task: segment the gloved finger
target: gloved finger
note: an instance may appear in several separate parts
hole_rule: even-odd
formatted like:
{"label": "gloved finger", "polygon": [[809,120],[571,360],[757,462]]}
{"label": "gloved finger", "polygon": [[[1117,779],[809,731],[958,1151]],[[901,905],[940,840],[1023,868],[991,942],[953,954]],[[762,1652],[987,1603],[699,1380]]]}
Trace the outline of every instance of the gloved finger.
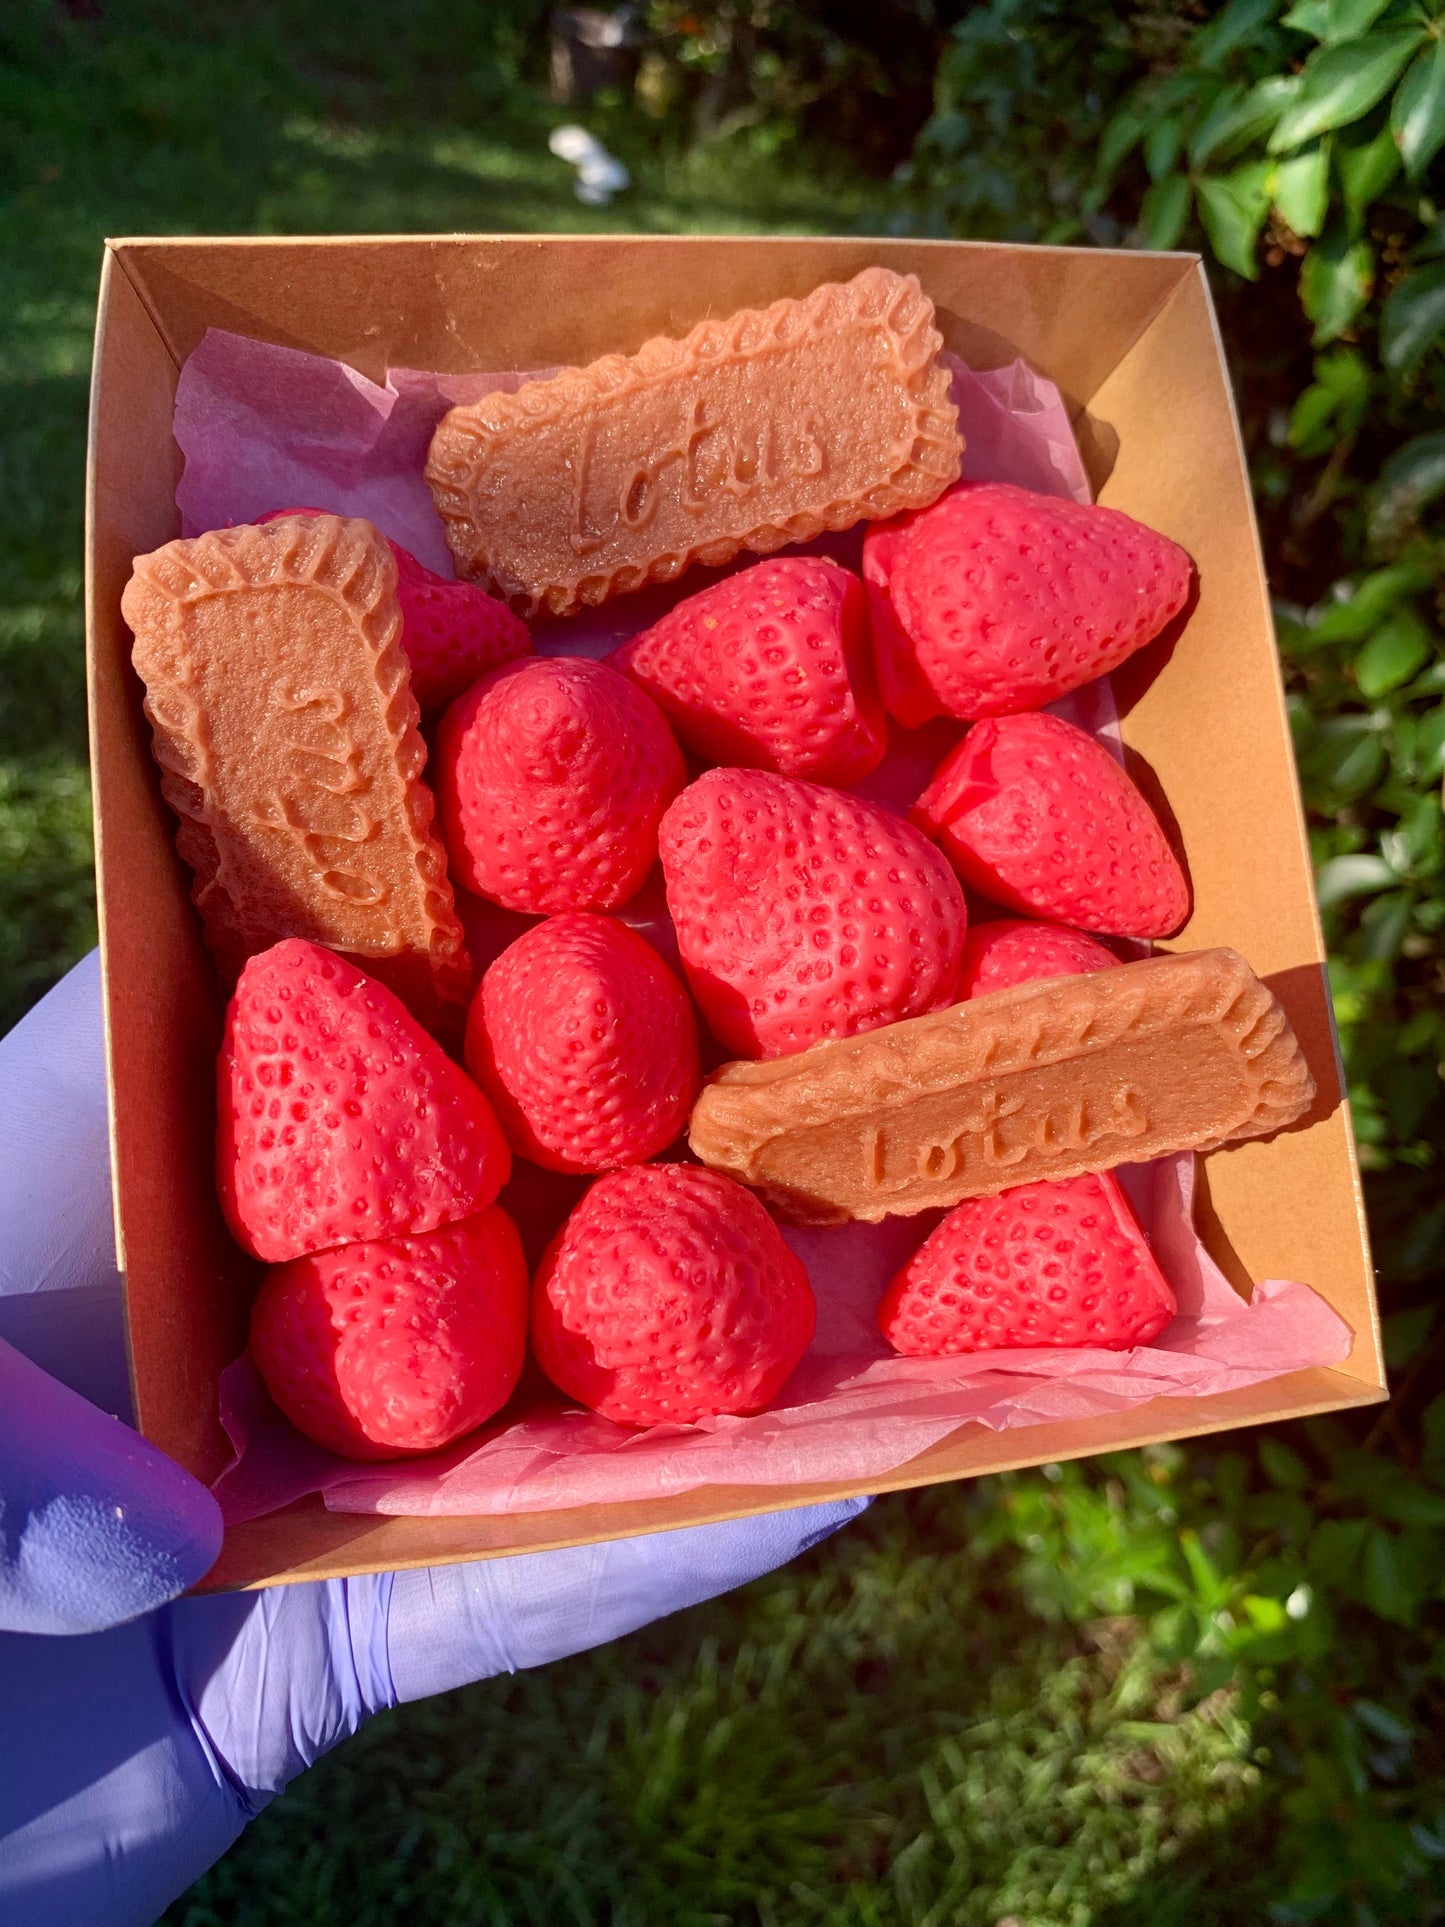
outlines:
{"label": "gloved finger", "polygon": [[393,1579],[386,1629],[386,1648],[395,1700],[411,1701],[471,1680],[535,1666],[603,1644],[686,1607],[721,1594],[785,1564],[858,1515],[869,1501],[854,1499],[551,1552],[398,1574]]}
{"label": "gloved finger", "polygon": [[219,1509],[209,1492],[146,1440],[65,1387],[0,1340],[0,1631],[57,1634],[87,1633],[122,1623],[175,1597],[209,1570],[220,1549],[222,1526]]}
{"label": "gloved finger", "polygon": [[859,1498],[554,1552],[177,1602],[168,1610],[170,1657],[178,1694],[196,1730],[253,1811],[377,1710],[509,1671],[532,1667],[602,1644],[772,1571],[847,1523],[870,1503]]}
{"label": "gloved finger", "polygon": [[129,1414],[119,1288],[114,1259],[99,958],[93,951],[0,1041],[0,1337],[107,1411]]}

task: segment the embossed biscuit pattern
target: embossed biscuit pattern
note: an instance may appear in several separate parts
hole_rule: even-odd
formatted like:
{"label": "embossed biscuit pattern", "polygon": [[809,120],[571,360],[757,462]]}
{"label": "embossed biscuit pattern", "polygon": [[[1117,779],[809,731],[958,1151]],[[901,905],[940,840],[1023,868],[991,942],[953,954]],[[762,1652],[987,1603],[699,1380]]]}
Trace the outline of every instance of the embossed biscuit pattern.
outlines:
{"label": "embossed biscuit pattern", "polygon": [[907,1214],[1039,1179],[1059,1179],[1189,1147],[1203,1151],[1286,1127],[1308,1108],[1315,1086],[1282,1008],[1237,953],[1224,949],[1152,959],[1089,975],[1031,982],[849,1040],[822,1044],[795,1057],[724,1066],[703,1090],[694,1109],[689,1140],[702,1161],[741,1177],[797,1222],[826,1223]]}
{"label": "embossed biscuit pattern", "polygon": [[223,978],[230,985],[247,957],[287,934],[305,935],[347,953],[397,992],[425,1024],[454,1030],[470,988],[471,971],[422,772],[426,756],[400,638],[393,558],[369,523],[326,516],[217,531],[138,557],[121,605],[135,637],[133,660],[143,681],[163,793],[179,820],[177,848],[194,873],[192,894]]}
{"label": "embossed biscuit pattern", "polygon": [[872,267],[846,283],[824,284],[807,297],[700,323],[685,338],[655,337],[631,357],[615,355],[449,412],[434,435],[426,473],[460,572],[532,614],[543,607],[557,615],[678,575],[693,564],[719,565],[744,550],[762,553],[867,519],[883,519],[930,502],[958,475],[961,446],[931,303],[915,278]]}

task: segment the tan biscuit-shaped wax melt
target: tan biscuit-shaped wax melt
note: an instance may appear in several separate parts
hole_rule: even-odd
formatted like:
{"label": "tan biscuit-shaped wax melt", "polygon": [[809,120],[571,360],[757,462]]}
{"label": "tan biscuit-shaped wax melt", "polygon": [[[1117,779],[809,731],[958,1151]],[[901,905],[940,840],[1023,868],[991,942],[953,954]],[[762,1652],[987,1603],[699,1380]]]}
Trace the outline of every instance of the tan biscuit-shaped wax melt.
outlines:
{"label": "tan biscuit-shaped wax melt", "polygon": [[557,616],[678,575],[694,563],[723,564],[744,549],[766,554],[790,542],[928,505],[958,476],[962,446],[932,306],[915,278],[872,267],[845,284],[824,284],[807,297],[700,323],[682,339],[652,338],[633,356],[614,355],[449,411],[434,435],[426,473],[460,573],[531,613],[545,608]]}
{"label": "tan biscuit-shaped wax melt", "polygon": [[740,1178],[796,1223],[821,1224],[913,1213],[1038,1180],[1058,1180],[1184,1149],[1210,1150],[1237,1139],[1270,1134],[1298,1119],[1313,1098],[1314,1082],[1281,1007],[1237,952],[1218,949],[1142,961],[1091,974],[1028,982],[851,1039],[824,1042],[792,1057],[725,1065],[702,1091],[692,1114],[689,1142],[704,1162]]}
{"label": "tan biscuit-shaped wax melt", "polygon": [[345,953],[399,995],[422,1023],[446,1036],[459,1030],[472,976],[440,843],[432,831],[433,798],[420,778],[426,754],[400,639],[395,563],[388,545],[369,522],[325,515],[215,531],[138,557],[122,600],[166,798],[180,820],[176,846],[194,873],[192,894],[223,979],[229,989],[247,958],[286,936],[306,937]]}

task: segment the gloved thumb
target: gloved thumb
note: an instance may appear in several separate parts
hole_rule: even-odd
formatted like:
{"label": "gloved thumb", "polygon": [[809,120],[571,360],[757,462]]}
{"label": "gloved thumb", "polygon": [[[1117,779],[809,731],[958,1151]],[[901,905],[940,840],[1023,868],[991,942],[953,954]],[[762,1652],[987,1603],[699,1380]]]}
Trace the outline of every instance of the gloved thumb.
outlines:
{"label": "gloved thumb", "polygon": [[104,1414],[0,1340],[0,1631],[52,1634],[90,1633],[124,1622],[175,1597],[204,1574],[219,1553],[223,1528],[219,1508],[206,1488],[119,1420]]}

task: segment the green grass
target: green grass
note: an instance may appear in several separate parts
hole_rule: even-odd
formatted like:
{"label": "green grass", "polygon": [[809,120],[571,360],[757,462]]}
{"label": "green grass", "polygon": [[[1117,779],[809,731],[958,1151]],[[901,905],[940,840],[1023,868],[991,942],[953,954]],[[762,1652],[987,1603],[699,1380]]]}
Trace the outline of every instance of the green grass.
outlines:
{"label": "green grass", "polygon": [[[889,1501],[788,1571],[598,1653],[382,1717],[277,1801],[167,1918],[171,1927],[480,1927],[480,1923],[749,1923],[777,1927],[1232,1927],[1241,1922],[1425,1922],[1445,1919],[1445,1627],[1445,1405],[1407,1484],[1338,1427],[1292,1428],[1293,1447],[1171,1449]],[[530,85],[532,0],[354,0],[332,11],[307,0],[236,0],[225,9],[107,0],[93,18],[14,0],[0,20],[0,1031],[94,940],[84,750],[80,569],[86,387],[100,242],[105,233],[491,229],[811,231],[857,227],[878,190],[833,157],[802,152],[766,130],[689,154],[615,103],[591,118],[633,169],[637,187],[607,211],[583,210],[544,141],[554,114]]]}
{"label": "green grass", "polygon": [[1259,1917],[1261,1773],[1252,1732],[1228,1687],[1202,1700],[1130,1617],[1100,1615],[1075,1628],[1052,1623],[1011,1589],[1008,1562],[985,1551],[983,1515],[1000,1497],[993,1486],[886,1501],[867,1520],[774,1577],[604,1651],[383,1716],[265,1812],[238,1849],[166,1917],[173,1927],[332,1926],[607,1922],[623,1927],[785,1922],[833,1927],[1090,1927],[1207,1927]]}

